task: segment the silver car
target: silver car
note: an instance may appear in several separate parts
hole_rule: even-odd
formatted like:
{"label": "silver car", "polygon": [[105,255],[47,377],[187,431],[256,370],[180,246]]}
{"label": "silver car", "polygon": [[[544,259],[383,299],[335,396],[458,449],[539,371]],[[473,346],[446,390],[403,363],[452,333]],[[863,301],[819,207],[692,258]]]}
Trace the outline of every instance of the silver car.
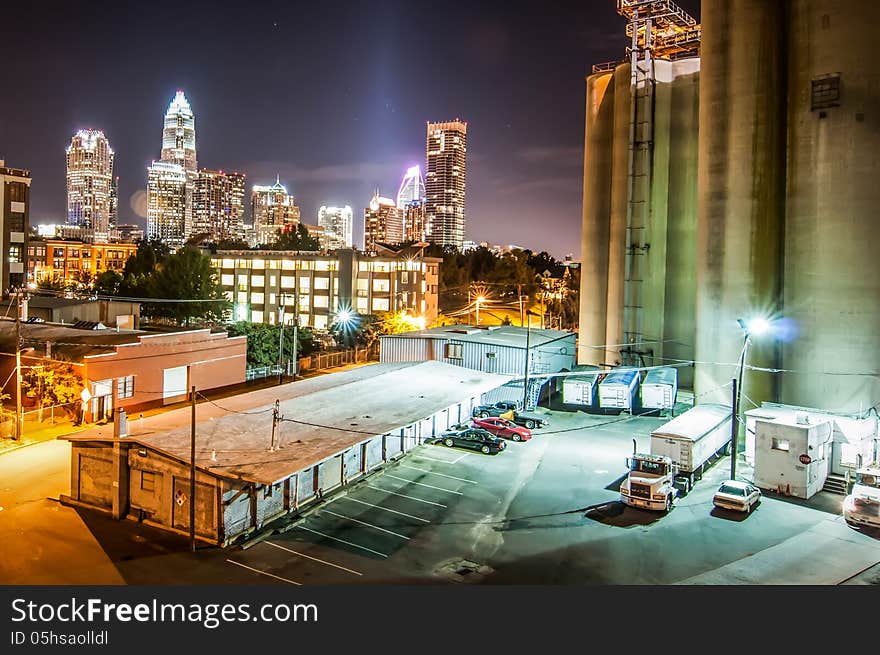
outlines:
{"label": "silver car", "polygon": [[732,480],[726,480],[720,485],[713,498],[713,506],[723,509],[745,512],[749,514],[761,498],[761,493],[759,489],[750,483]]}

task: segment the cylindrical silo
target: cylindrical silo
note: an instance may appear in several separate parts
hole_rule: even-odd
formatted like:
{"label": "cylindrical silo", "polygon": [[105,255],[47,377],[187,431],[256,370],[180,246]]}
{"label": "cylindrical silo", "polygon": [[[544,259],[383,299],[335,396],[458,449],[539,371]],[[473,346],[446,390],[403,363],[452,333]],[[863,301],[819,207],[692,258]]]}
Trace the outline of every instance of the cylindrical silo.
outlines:
{"label": "cylindrical silo", "polygon": [[586,98],[583,203],[578,364],[602,365],[605,360],[605,342],[608,275],[609,231],[611,191],[614,95],[612,81],[612,73],[593,74],[586,78]]}
{"label": "cylindrical silo", "polygon": [[[702,29],[699,113],[696,338],[695,392],[702,402],[711,400],[730,401],[730,389],[719,389],[736,376],[744,334],[736,322],[759,315],[770,318],[778,314],[781,302],[782,234],[784,206],[785,123],[784,108],[784,49],[785,3],[762,0],[704,0],[701,7]],[[749,398],[756,403],[775,398],[775,375],[746,370],[743,382],[743,410],[750,408]],[[775,366],[778,349],[772,340],[755,336],[745,364],[755,366]]]}
{"label": "cylindrical silo", "polygon": [[880,402],[880,270],[876,240],[880,223],[880,71],[876,64],[875,48],[880,30],[880,13],[874,3],[839,0],[796,0],[789,5],[788,114],[789,131],[784,300],[785,321],[791,329],[783,346],[783,368],[796,371],[783,374],[781,396],[783,402],[832,410],[864,411]]}
{"label": "cylindrical silo", "polygon": [[613,77],[614,96],[612,162],[608,264],[607,313],[605,341],[608,346],[606,353],[606,364],[621,364],[620,345],[623,339],[623,324],[626,254],[626,237],[628,202],[631,128],[631,67],[629,63],[617,65]]}

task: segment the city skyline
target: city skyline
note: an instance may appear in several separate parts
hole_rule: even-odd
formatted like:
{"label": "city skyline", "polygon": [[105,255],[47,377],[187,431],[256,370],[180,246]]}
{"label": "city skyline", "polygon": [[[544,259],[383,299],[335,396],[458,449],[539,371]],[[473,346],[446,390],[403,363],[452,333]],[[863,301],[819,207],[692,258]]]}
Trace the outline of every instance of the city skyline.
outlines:
{"label": "city skyline", "polygon": [[[584,78],[594,63],[619,58],[627,44],[623,21],[604,0],[559,6],[549,13],[522,2],[501,12],[489,4],[454,3],[438,16],[428,8],[390,2],[377,6],[250,5],[242,12],[221,3],[209,14],[180,10],[178,32],[191,35],[182,44],[162,26],[164,17],[125,3],[108,12],[88,12],[64,3],[51,12],[17,2],[7,19],[18,27],[9,36],[8,49],[23,51],[38,38],[43,45],[16,69],[14,85],[18,101],[4,108],[0,129],[0,157],[33,171],[32,223],[64,223],[65,202],[63,149],[77,129],[100,128],[114,146],[119,184],[119,223],[146,223],[145,170],[157,155],[158,124],[176,90],[184,89],[197,116],[199,161],[212,168],[245,172],[250,183],[271,185],[279,173],[307,216],[315,216],[320,205],[364,207],[376,187],[391,192],[408,166],[424,165],[424,121],[463,118],[473,127],[469,156],[466,240],[521,244],[559,256],[579,253],[582,204]],[[349,46],[319,58],[308,56],[341,32],[349,36]],[[65,47],[66,35],[80,31],[107,34],[108,38],[83,42],[73,52]],[[229,44],[209,38],[216,33],[235,34],[236,49],[249,54],[228,58]],[[388,37],[378,45],[371,36],[379,26]],[[86,78],[75,73],[85,65],[97,73]],[[175,51],[173,59],[156,57],[166,47]],[[245,93],[245,89],[272,88],[272,94]],[[354,235],[361,235],[360,216],[355,216]],[[698,1],[681,3],[698,14]]]}

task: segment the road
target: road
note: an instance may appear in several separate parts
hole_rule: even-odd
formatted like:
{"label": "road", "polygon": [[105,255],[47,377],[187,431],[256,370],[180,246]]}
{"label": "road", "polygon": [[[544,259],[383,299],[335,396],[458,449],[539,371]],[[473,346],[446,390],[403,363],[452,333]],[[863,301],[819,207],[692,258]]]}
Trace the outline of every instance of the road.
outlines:
{"label": "road", "polygon": [[[802,501],[767,495],[754,513],[747,517],[720,512],[711,506],[712,493],[729,472],[729,459],[722,458],[669,515],[626,508],[618,502],[616,489],[634,437],[640,450],[648,448],[650,431],[664,419],[632,419],[551,412],[552,426],[536,430],[531,442],[512,443],[498,456],[427,444],[324,503],[310,513],[248,548],[204,548],[189,554],[186,539],[132,522],[115,522],[102,515],[62,507],[44,498],[67,490],[67,445],[58,441],[0,456],[0,476],[16,483],[3,491],[0,536],[8,535],[13,524],[18,545],[0,570],[8,582],[54,581],[59,583],[121,581],[131,584],[323,584],[450,583],[616,585],[725,584],[833,584],[860,579],[859,573],[880,562],[880,541],[844,526],[837,512],[823,511]],[[19,497],[12,489],[28,489]]]}

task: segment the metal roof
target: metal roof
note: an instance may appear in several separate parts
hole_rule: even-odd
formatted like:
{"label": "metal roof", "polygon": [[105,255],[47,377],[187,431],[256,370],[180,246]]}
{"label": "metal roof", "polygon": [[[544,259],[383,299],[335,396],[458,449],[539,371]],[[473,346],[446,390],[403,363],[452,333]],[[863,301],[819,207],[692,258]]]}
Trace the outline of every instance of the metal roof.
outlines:
{"label": "metal roof", "polygon": [[380,339],[404,338],[409,339],[441,339],[459,342],[479,343],[489,345],[494,345],[525,349],[527,340],[530,348],[535,348],[560,339],[575,336],[572,332],[516,326],[489,326],[452,325],[390,335],[382,335]]}
{"label": "metal roof", "polygon": [[[197,467],[215,476],[264,484],[273,484],[375,436],[392,433],[467,399],[502,385],[511,378],[433,361],[418,363],[375,364],[273,387],[198,406],[196,434]],[[191,444],[190,407],[149,418],[152,429],[123,439],[157,451],[188,463]],[[113,441],[112,424],[62,437],[71,441]],[[291,421],[280,422],[276,430],[277,451],[270,451],[273,407],[276,397],[280,402],[280,414]],[[137,423],[129,417],[130,432],[137,432]]]}
{"label": "metal roof", "polygon": [[696,441],[707,433],[731,419],[731,407],[719,404],[708,403],[695,406],[652,431],[652,436],[659,435],[682,438]]}

